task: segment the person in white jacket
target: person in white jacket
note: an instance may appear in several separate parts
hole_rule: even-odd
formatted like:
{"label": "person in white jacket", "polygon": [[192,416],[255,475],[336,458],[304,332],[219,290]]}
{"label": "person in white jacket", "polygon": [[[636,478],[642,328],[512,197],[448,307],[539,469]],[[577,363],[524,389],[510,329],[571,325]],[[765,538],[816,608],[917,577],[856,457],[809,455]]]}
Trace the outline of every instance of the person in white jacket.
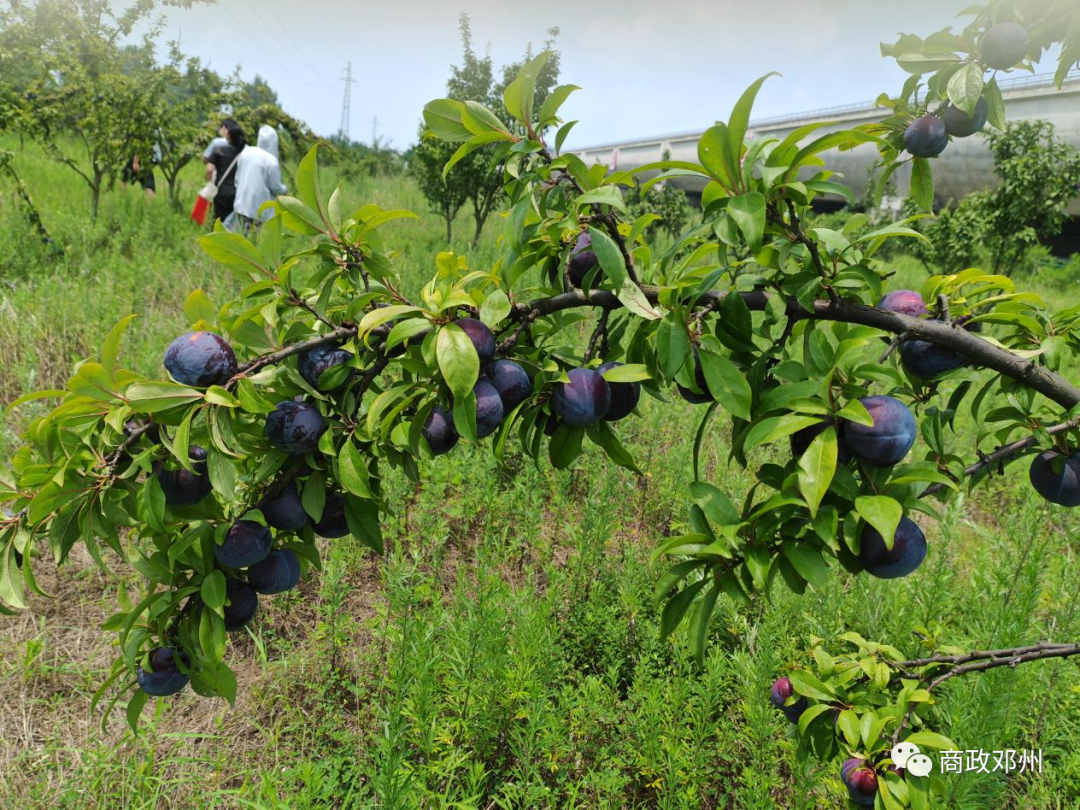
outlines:
{"label": "person in white jacket", "polygon": [[259,210],[263,204],[288,192],[283,182],[278,158],[278,137],[276,131],[266,124],[259,128],[257,147],[247,146],[236,159],[236,193],[233,213],[225,224],[230,230],[246,234],[274,216],[273,210],[265,210],[260,217]]}

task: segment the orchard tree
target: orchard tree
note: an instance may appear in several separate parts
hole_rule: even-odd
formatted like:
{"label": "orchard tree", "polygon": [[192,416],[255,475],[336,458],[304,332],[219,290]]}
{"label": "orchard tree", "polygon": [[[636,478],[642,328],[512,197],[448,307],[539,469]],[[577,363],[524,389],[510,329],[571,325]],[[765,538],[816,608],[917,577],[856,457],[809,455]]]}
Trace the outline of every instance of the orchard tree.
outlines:
{"label": "orchard tree", "polygon": [[[427,459],[488,439],[500,458],[516,438],[525,454],[561,469],[575,463],[587,439],[621,467],[639,469],[617,434],[643,395],[661,398],[673,391],[702,410],[694,448],[689,532],[660,542],[655,559],[671,559],[655,586],[665,637],[685,623],[691,650],[703,660],[718,599],[750,604],[775,587],[824,589],[839,572],[893,579],[915,572],[932,546],[923,529],[943,501],[1013,460],[1029,455],[1031,485],[1045,500],[1068,507],[1080,506],[1080,390],[1057,371],[1079,351],[1077,312],[1053,313],[1007,278],[974,270],[930,279],[921,291],[885,289],[889,272],[876,257],[889,239],[922,237],[903,220],[856,237],[804,225],[814,197],[844,189],[820,162],[826,149],[875,143],[888,169],[908,150],[942,152],[930,112],[894,98],[891,125],[814,135],[813,124],[780,139],[744,140],[760,78],[699,144],[698,161],[666,161],[639,169],[703,179],[703,221],[662,252],[644,238],[649,215],[627,221],[622,191],[634,178],[562,153],[557,101],[537,107],[533,88],[547,53],[524,65],[503,96],[510,123],[477,102],[441,99],[427,106],[435,134],[458,145],[448,167],[487,143],[503,165],[509,228],[495,266],[477,269],[453,252],[438,255],[434,275],[415,300],[405,297],[381,229],[406,213],[366,205],[351,213],[321,187],[316,149],[297,168],[297,197],[282,197],[256,244],[221,229],[200,238],[203,249],[246,285],[238,298],[217,305],[197,289],[183,307],[192,329],[161,349],[169,379],[147,379],[123,367],[119,353],[127,318],[106,335],[98,355],[77,364],[65,390],[36,392],[13,404],[49,399],[55,407],[30,421],[0,491],[11,515],[0,520],[0,595],[11,611],[25,607],[37,556],[49,553],[62,564],[78,542],[103,566],[105,546],[147,580],[139,599],[105,621],[121,651],[99,696],[123,702],[134,726],[147,700],[191,688],[233,701],[237,683],[226,661],[227,636],[253,620],[261,596],[288,590],[320,562],[316,538],[354,537],[378,553],[384,548],[379,519],[390,508],[383,482],[393,469],[415,480]],[[768,699],[794,724],[800,758],[836,761],[852,802],[882,808],[927,807],[944,782],[909,750],[956,748],[936,730],[938,685],[967,673],[1080,653],[1079,644],[1042,642],[1007,650],[963,651],[936,637],[919,656],[847,632],[833,645],[811,638],[805,665],[780,674]],[[898,53],[943,92],[957,63],[1004,69],[1038,55],[1053,39],[1040,31],[1079,31],[1075,5],[1054,5],[1037,18],[1002,0],[975,11],[975,22],[945,45],[908,41]],[[701,474],[698,456],[722,410],[729,423],[732,460],[756,467],[757,484],[740,503]],[[964,447],[953,426],[962,407],[981,425],[974,448]],[[589,338],[578,332],[584,310],[597,312]],[[554,148],[541,133],[556,130]]]}

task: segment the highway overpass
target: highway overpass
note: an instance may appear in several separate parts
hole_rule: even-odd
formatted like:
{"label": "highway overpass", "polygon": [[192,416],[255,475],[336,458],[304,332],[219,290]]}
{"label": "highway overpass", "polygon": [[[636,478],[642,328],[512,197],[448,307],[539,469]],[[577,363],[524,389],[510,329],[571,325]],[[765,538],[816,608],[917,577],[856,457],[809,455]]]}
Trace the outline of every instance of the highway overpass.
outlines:
{"label": "highway overpass", "polygon": [[[1053,74],[1030,75],[1006,79],[1000,82],[1008,120],[1044,118],[1054,124],[1057,135],[1080,149],[1080,71],[1073,71],[1059,91],[1052,83]],[[943,153],[933,161],[936,203],[940,205],[996,183],[992,159],[985,139],[977,135],[964,139],[954,139]],[[660,160],[667,151],[671,159],[697,162],[697,145],[704,129],[694,131],[568,150],[580,156],[587,164],[602,163],[614,169],[627,170]],[[795,129],[809,122],[828,121],[832,123],[812,133],[811,139],[830,132],[884,119],[889,111],[866,102],[750,121],[746,139],[769,137],[782,139]],[[832,150],[823,154],[827,168],[840,174],[859,200],[864,195],[871,167],[879,156],[874,144],[865,144],[845,152]],[[697,202],[704,185],[704,180],[691,177],[676,177],[666,181],[683,189]],[[901,198],[907,195],[910,182],[910,162],[893,174]],[[1073,203],[1069,213],[1080,217],[1079,200]]]}

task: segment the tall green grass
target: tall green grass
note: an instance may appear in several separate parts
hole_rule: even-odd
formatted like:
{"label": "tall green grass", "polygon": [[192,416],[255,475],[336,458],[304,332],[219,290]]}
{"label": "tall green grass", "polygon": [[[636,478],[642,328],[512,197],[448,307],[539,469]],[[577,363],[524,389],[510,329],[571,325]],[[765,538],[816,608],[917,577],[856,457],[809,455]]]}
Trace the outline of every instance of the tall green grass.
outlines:
{"label": "tall green grass", "polygon": [[[337,807],[824,808],[844,806],[837,766],[800,768],[786,722],[768,703],[768,686],[779,673],[801,662],[809,634],[831,639],[847,629],[919,652],[914,626],[939,626],[950,639],[982,648],[1080,636],[1074,516],[1032,497],[1021,464],[953,505],[928,532],[931,554],[915,576],[891,583],[835,572],[825,590],[798,597],[778,590],[742,611],[720,602],[703,671],[692,666],[682,634],[660,643],[649,555],[660,537],[684,529],[693,431],[700,411],[677,399],[645,402],[639,416],[619,424],[619,432],[646,474],[638,479],[591,450],[571,471],[557,472],[511,451],[500,466],[487,450],[463,447],[424,466],[420,484],[390,477],[386,556],[378,559],[349,538],[325,543],[325,571],[264,604],[250,633],[234,639],[228,656],[241,684],[235,709],[185,693],[149,714],[140,737],[132,738],[118,712],[102,732],[88,704],[114,652],[98,626],[113,610],[118,586],[138,583],[122,566],[104,575],[82,557],[58,574],[42,564],[41,581],[58,599],[36,599],[29,613],[0,623],[0,807]],[[93,352],[108,327],[131,311],[141,315],[125,343],[126,362],[143,373],[158,374],[161,349],[185,325],[180,307],[191,286],[202,286],[218,301],[231,294],[231,283],[193,245],[199,229],[136,190],[107,196],[97,225],[86,224],[87,197],[65,170],[25,150],[16,163],[67,255],[61,262],[45,258],[6,194],[0,212],[0,245],[5,256],[0,331],[0,398],[7,402],[28,388],[61,386],[72,363]],[[955,679],[942,688],[936,727],[966,749],[1042,748],[1043,775],[981,774],[950,778],[948,807],[1076,807],[1080,801],[1080,697],[1076,662],[1059,660]],[[441,227],[407,179],[379,179],[348,188],[349,202],[411,208],[422,216],[390,225],[386,235],[412,288],[425,281],[444,242]],[[703,460],[710,479],[738,499],[753,485],[753,474],[728,463],[724,429],[715,430]],[[28,409],[4,416],[0,457],[7,457]],[[495,220],[471,262],[480,267],[493,260],[502,222]],[[916,286],[925,273],[914,260],[898,257],[896,282]],[[470,234],[464,221],[454,247],[465,252]],[[1039,287],[1053,301],[1064,302],[1060,288]]]}

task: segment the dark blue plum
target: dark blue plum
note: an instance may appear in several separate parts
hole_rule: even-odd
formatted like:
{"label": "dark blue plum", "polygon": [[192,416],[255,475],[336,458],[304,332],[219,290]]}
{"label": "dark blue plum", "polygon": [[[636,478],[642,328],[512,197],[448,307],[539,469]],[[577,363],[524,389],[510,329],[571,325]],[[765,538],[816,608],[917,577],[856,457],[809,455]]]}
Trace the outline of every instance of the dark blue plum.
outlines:
{"label": "dark blue plum", "polygon": [[321,517],[314,527],[316,534],[325,538],[339,538],[350,534],[345,512],[345,500],[340,494],[327,491],[323,513]]}
{"label": "dark blue plum", "polygon": [[248,581],[257,593],[266,595],[282,593],[291,589],[299,582],[301,573],[300,563],[296,554],[290,549],[280,549],[271,551],[265,559],[249,568],[248,573]]}
{"label": "dark blue plum", "polygon": [[238,366],[234,351],[224,339],[214,333],[206,332],[189,332],[175,339],[168,348],[164,356],[164,365],[174,380],[183,385],[205,388],[214,385],[223,385],[237,373]]}
{"label": "dark blue plum", "polygon": [[137,667],[137,681],[140,688],[148,695],[155,697],[162,697],[178,693],[189,683],[190,677],[179,669],[179,658],[174,649],[166,647],[159,647],[151,650],[149,654],[149,670],[144,669],[141,665]]}
{"label": "dark blue plum", "polygon": [[1026,28],[1017,22],[1003,22],[990,27],[985,33],[979,45],[980,55],[987,66],[996,70],[1007,70],[1014,67],[1021,62],[1026,55],[1031,43]]}
{"label": "dark blue plum", "polygon": [[867,765],[866,760],[854,757],[848,759],[843,763],[841,773],[843,783],[847,787],[851,801],[856,805],[870,807],[874,806],[878,790],[877,777],[873,769]]}
{"label": "dark blue plum", "polygon": [[699,356],[698,350],[695,347],[694,352],[695,369],[694,370],[696,386],[700,389],[701,393],[698,393],[677,383],[677,388],[680,395],[683,399],[692,404],[701,404],[714,401],[708,387],[707,382]]}
{"label": "dark blue plum", "polygon": [[929,158],[937,156],[944,150],[948,143],[948,135],[945,124],[941,119],[933,115],[928,114],[914,120],[910,123],[905,131],[903,138],[906,150],[915,157]]}
{"label": "dark blue plum", "polygon": [[221,545],[215,546],[215,556],[222,566],[234,569],[244,568],[261,561],[269,554],[272,546],[272,538],[270,530],[257,522],[245,520],[237,520],[228,530]]}
{"label": "dark blue plum", "polygon": [[580,287],[589,273],[598,266],[598,257],[591,247],[591,236],[587,232],[580,234],[571,252],[569,264],[569,274],[571,282],[575,287]]}
{"label": "dark blue plum", "polygon": [[473,318],[461,318],[453,322],[464,331],[470,339],[479,358],[481,366],[485,365],[493,360],[496,348],[495,338],[490,329],[482,322]]}
{"label": "dark blue plum", "polygon": [[940,374],[966,366],[970,363],[964,356],[952,350],[922,340],[906,339],[900,343],[900,356],[903,367],[911,376],[920,379],[930,379]]}
{"label": "dark blue plum", "polygon": [[239,579],[231,578],[227,580],[226,597],[227,603],[223,608],[224,625],[227,632],[234,632],[240,630],[248,624],[256,614],[258,606],[258,597],[253,587],[248,583]]}
{"label": "dark blue plum", "polygon": [[[603,419],[610,422],[621,420],[633,412],[639,402],[641,389],[639,383],[634,383],[607,382],[611,392],[611,403]],[[597,370],[602,374],[612,369],[623,365],[622,363],[613,361],[600,365]]]}
{"label": "dark blue plum", "polygon": [[771,688],[770,699],[773,705],[782,711],[790,723],[797,723],[800,717],[807,707],[807,699],[801,696],[791,704],[787,705],[787,700],[796,694],[789,678],[785,676],[775,681]]}
{"label": "dark blue plum", "polygon": [[[824,432],[831,422],[825,421],[811,425],[796,432],[789,438],[793,457],[801,457],[806,451],[817,436]],[[837,461],[841,464],[847,464],[852,457],[841,425],[837,427]]]}
{"label": "dark blue plum", "polygon": [[301,496],[298,488],[295,482],[289,481],[280,493],[268,501],[261,510],[268,525],[276,529],[284,531],[296,531],[303,528],[309,521],[309,517],[303,507]]}
{"label": "dark blue plum", "polygon": [[502,401],[504,413],[509,414],[532,394],[532,383],[524,369],[515,362],[504,359],[500,359],[493,362],[488,369],[488,375],[492,384],[498,392]]}
{"label": "dark blue plum", "polygon": [[212,487],[207,471],[207,450],[192,444],[189,448],[189,459],[193,462],[191,471],[181,468],[174,470],[167,469],[162,465],[156,466],[156,473],[167,504],[171,507],[185,507],[194,505],[210,494]]}
{"label": "dark blue plum", "polygon": [[889,292],[878,303],[877,308],[914,317],[920,317],[928,314],[928,310],[921,295],[915,291],[902,289]]}
{"label": "dark blue plum", "polygon": [[502,422],[504,414],[504,406],[498,391],[492,383],[481,377],[474,386],[473,392],[476,402],[476,420],[477,438],[482,439],[494,433]]}
{"label": "dark blue plum", "polygon": [[[352,354],[332,344],[324,344],[312,348],[299,354],[297,360],[297,367],[304,380],[315,390],[324,391],[319,385],[320,377],[331,368],[349,363],[353,358]],[[326,389],[325,392],[337,391],[345,387],[355,374],[355,369],[351,369],[344,380],[336,386]]]}
{"label": "dark blue plum", "polygon": [[458,442],[459,436],[455,429],[452,412],[448,412],[436,404],[429,415],[422,431],[424,437],[428,443],[433,455],[438,456],[450,451]]}
{"label": "dark blue plum", "polygon": [[985,97],[980,97],[976,105],[973,116],[969,117],[964,111],[951,104],[944,110],[943,119],[948,133],[954,137],[968,137],[982,130],[988,119],[988,104]]}
{"label": "dark blue plum", "polygon": [[902,460],[914,444],[917,433],[916,421],[908,407],[892,396],[880,395],[859,399],[873,420],[873,427],[848,421],[843,426],[848,449],[856,457],[871,466],[884,467],[893,466]]}
{"label": "dark blue plum", "polygon": [[1035,457],[1029,470],[1029,475],[1032,486],[1043,498],[1052,503],[1068,507],[1080,506],[1080,452],[1074,452],[1067,457],[1057,451],[1046,451]]}
{"label": "dark blue plum", "polygon": [[287,400],[277,404],[274,411],[268,415],[265,425],[265,435],[272,446],[294,456],[304,455],[317,449],[319,439],[328,426],[319,409],[310,403]]}
{"label": "dark blue plum", "polygon": [[860,537],[859,562],[866,571],[877,578],[890,579],[906,576],[918,568],[926,556],[927,546],[925,536],[917,524],[905,517],[901,519],[894,538],[892,549],[888,549],[880,533],[868,524],[863,530]]}
{"label": "dark blue plum", "polygon": [[555,384],[551,402],[554,412],[564,422],[573,426],[586,426],[604,418],[610,408],[611,400],[611,388],[598,370],[577,368],[568,372],[569,382]]}

